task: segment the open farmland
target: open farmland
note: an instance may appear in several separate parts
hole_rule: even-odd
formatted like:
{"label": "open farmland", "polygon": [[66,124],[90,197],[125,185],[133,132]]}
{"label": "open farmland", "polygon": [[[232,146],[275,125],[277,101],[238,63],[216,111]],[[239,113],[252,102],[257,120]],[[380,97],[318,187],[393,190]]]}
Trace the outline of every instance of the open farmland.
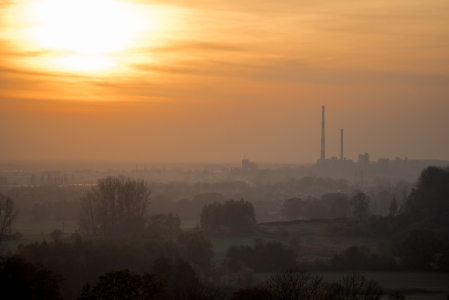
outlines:
{"label": "open farmland", "polygon": [[332,233],[331,227],[339,223],[337,222],[322,222],[318,221],[298,222],[277,222],[272,224],[267,223],[262,226],[268,233],[279,236],[281,231],[287,232],[290,235],[299,235],[300,239],[300,248],[298,252],[298,256],[301,261],[313,261],[316,259],[325,259],[330,258],[335,255],[342,252],[347,248],[354,245],[359,246],[367,246],[372,252],[375,251],[379,243],[382,239],[370,237],[358,236],[352,236],[340,235]]}

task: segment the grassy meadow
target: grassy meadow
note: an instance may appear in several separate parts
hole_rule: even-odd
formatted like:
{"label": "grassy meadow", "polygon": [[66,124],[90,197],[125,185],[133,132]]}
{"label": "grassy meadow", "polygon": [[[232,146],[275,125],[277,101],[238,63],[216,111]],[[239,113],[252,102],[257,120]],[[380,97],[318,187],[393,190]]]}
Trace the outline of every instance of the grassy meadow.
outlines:
{"label": "grassy meadow", "polygon": [[367,246],[373,253],[377,248],[382,239],[370,237],[358,236],[348,236],[333,234],[330,230],[330,223],[312,222],[303,222],[305,223],[268,225],[262,226],[267,233],[275,235],[279,237],[282,231],[287,233],[288,236],[299,236],[300,240],[300,245],[298,253],[299,259],[303,261],[313,261],[316,259],[325,259],[330,258],[337,254],[342,252],[347,248],[354,245],[359,246]]}

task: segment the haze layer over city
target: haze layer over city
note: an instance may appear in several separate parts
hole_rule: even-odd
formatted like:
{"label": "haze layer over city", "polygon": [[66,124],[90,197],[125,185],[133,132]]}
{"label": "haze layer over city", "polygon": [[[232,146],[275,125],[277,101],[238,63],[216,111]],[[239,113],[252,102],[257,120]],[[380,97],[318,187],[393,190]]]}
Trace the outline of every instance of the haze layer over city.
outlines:
{"label": "haze layer over city", "polygon": [[0,275],[0,298],[31,299],[219,299],[228,300],[325,299],[449,299],[449,117],[449,2],[437,0],[318,1],[86,0],[0,0]]}

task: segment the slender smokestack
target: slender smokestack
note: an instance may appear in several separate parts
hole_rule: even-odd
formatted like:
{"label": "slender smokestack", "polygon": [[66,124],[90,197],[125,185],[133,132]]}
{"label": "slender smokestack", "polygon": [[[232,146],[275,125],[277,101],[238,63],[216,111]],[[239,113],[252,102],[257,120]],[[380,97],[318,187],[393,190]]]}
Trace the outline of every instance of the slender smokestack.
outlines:
{"label": "slender smokestack", "polygon": [[340,159],[343,160],[343,129],[341,129],[341,150]]}
{"label": "slender smokestack", "polygon": [[322,130],[321,147],[321,160],[325,160],[325,106],[322,106]]}

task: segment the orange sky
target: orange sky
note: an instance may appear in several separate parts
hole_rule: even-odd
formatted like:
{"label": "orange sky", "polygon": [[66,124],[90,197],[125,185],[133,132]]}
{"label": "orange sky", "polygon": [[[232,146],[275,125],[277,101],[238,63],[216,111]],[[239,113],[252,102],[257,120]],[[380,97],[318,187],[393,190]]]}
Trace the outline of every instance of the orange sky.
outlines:
{"label": "orange sky", "polygon": [[369,152],[372,158],[395,157],[449,159],[449,139],[446,132],[449,125],[449,2],[433,0],[421,1],[332,1],[328,0],[306,1],[291,0],[269,1],[182,1],[42,0],[0,0],[0,134],[2,141],[0,160],[33,159],[60,159],[148,161],[231,162],[240,160],[245,153],[251,160],[262,162],[312,162],[319,158],[321,105],[326,105],[327,156],[339,156],[339,128],[345,128],[345,156],[354,160],[359,153]]}

